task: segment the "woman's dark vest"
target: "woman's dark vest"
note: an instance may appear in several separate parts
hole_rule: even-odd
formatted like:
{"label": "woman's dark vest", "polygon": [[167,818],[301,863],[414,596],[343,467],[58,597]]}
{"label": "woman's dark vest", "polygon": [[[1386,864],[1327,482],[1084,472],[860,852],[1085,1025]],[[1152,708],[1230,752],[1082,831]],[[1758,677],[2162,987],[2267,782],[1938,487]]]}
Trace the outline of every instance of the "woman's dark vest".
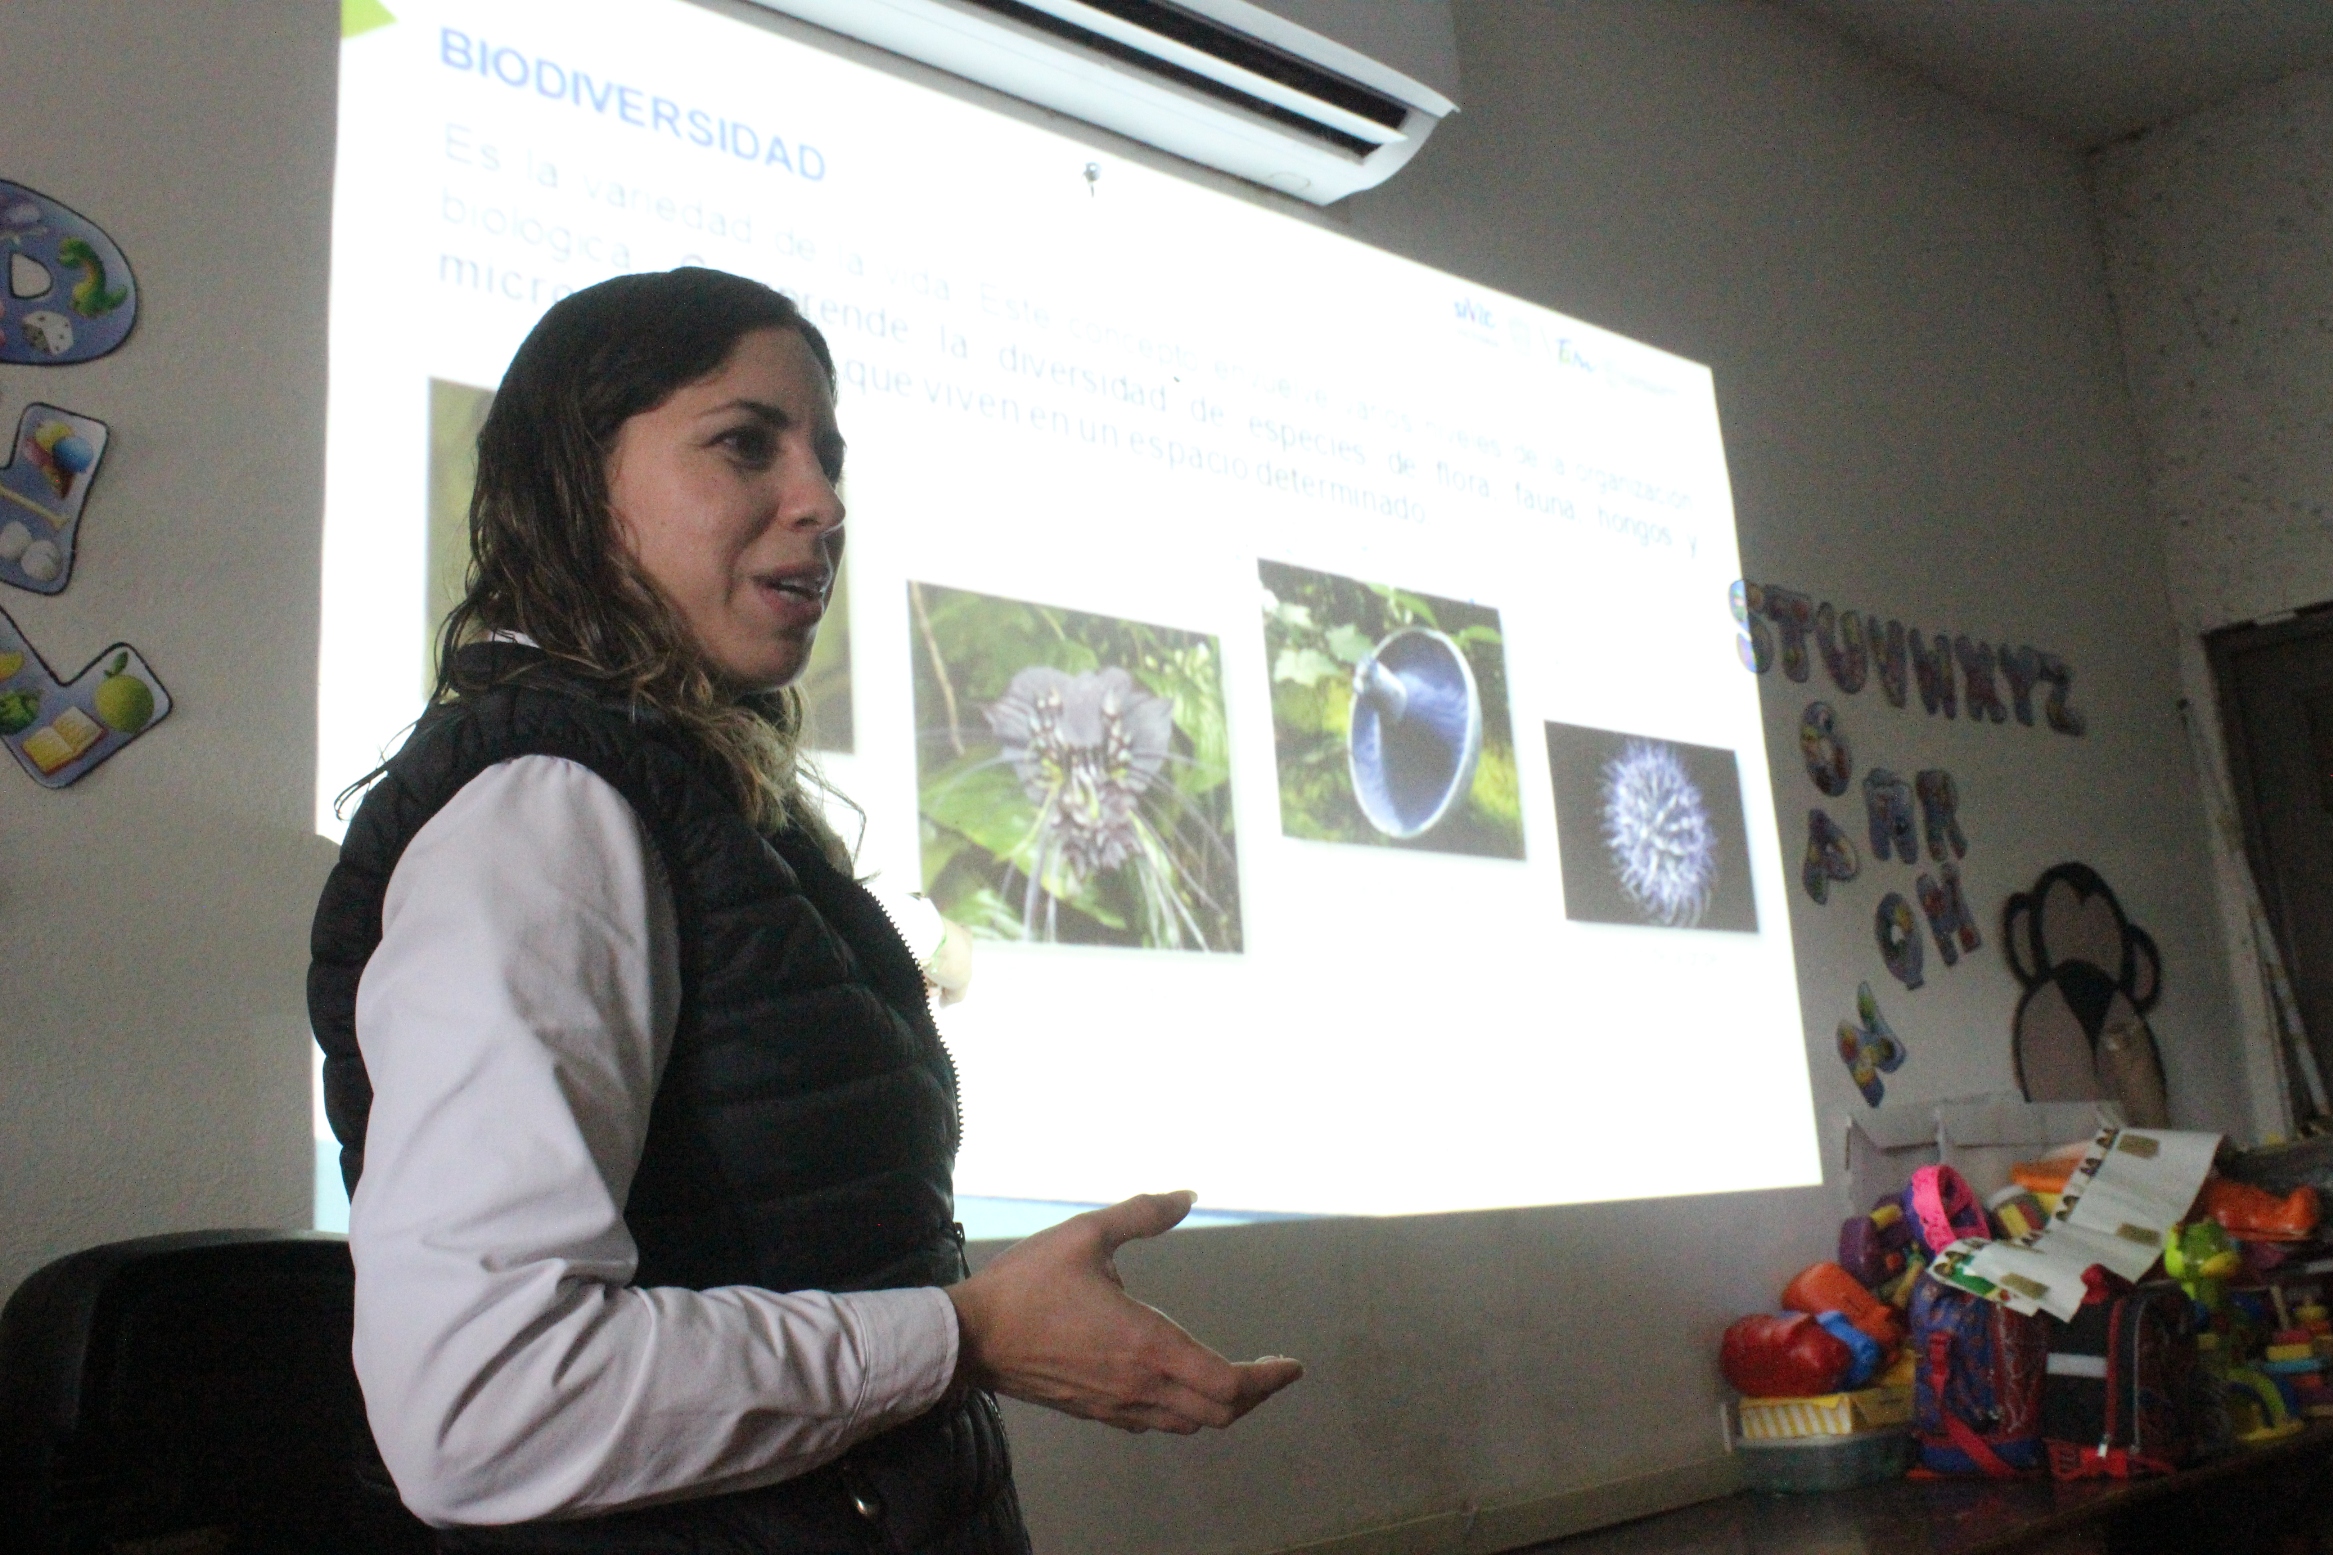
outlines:
{"label": "woman's dark vest", "polygon": [[[639,1250],[638,1285],[852,1291],[948,1284],[965,1273],[951,1190],[957,1127],[955,1072],[930,1017],[919,969],[876,901],[799,834],[758,834],[682,736],[560,677],[534,649],[499,644],[466,650],[465,677],[493,688],[432,709],[363,800],[314,918],[308,1005],[325,1061],[326,1102],[351,1190],[360,1176],[371,1093],[354,1029],[358,980],[379,941],[386,885],[406,845],[468,781],[497,763],[527,754],[570,758],[614,786],[642,821],[667,875],[676,911],[681,979],[679,1020],[624,1215]],[[441,1535],[441,1548],[510,1550],[997,1555],[1027,1551],[995,1403],[974,1390],[857,1447],[838,1463],[776,1486],[598,1518]]]}

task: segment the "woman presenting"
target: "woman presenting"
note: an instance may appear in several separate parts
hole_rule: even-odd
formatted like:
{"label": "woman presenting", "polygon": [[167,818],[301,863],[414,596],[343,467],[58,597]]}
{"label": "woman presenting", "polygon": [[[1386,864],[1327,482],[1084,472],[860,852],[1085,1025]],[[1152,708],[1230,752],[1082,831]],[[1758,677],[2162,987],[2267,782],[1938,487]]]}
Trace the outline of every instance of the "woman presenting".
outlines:
{"label": "woman presenting", "polygon": [[377,1444],[402,1496],[452,1550],[1017,1552],[1027,1550],[994,1391],[1137,1431],[1224,1427],[1301,1374],[1294,1361],[1228,1362],[1118,1287],[1112,1253],[1181,1219],[1188,1195],[1148,1195],[1081,1216],[1019,1244],[968,1278],[953,1212],[956,1074],[931,1019],[919,957],[864,888],[796,772],[796,693],[843,547],[833,363],[823,339],[780,293],[720,271],[684,269],[609,280],[555,304],[515,355],[480,437],[468,592],[445,626],[433,705],[365,794],[317,912],[309,998],[352,1201],[357,1366]]}

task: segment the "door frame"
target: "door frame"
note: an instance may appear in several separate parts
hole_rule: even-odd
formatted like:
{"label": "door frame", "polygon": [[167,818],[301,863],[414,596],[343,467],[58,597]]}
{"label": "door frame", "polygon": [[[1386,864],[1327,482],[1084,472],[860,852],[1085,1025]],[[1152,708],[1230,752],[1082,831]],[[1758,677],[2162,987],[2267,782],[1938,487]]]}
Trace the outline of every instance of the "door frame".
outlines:
{"label": "door frame", "polygon": [[[2237,662],[2252,652],[2333,636],[2333,600],[2279,618],[2234,624],[2201,634],[2218,707],[2222,751],[2228,767],[2245,856],[2261,904],[2289,973],[2294,963],[2290,936],[2281,914],[2281,900],[2260,817],[2246,722],[2236,680]],[[2312,1045],[2323,1043],[2333,1034],[2310,1031]],[[2276,1040],[2281,1056],[2284,1040]],[[2331,1064],[2321,1051],[2320,1062]]]}

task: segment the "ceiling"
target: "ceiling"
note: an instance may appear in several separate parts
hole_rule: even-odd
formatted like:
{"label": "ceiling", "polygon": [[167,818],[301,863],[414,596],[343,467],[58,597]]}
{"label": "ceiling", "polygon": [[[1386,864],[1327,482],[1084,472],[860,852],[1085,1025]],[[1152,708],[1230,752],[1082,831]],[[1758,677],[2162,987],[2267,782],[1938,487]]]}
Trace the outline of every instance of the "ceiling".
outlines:
{"label": "ceiling", "polygon": [[1821,21],[1862,42],[1878,55],[1982,106],[2036,122],[2072,147],[2091,148],[2333,59],[2333,0],[1774,0],[1781,8]]}

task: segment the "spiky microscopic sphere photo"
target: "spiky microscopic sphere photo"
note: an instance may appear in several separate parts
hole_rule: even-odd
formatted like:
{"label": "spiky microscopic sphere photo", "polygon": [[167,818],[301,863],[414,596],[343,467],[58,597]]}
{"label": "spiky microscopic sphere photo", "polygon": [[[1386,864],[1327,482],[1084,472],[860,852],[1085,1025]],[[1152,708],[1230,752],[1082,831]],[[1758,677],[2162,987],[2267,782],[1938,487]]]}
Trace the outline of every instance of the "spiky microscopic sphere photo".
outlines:
{"label": "spiky microscopic sphere photo", "polygon": [[1656,932],[1672,930],[1757,932],[1758,920],[1739,758],[1733,750],[1647,735],[1549,721],[1545,728],[1566,917],[1572,921],[1618,925]]}
{"label": "spiky microscopic sphere photo", "polygon": [[1703,796],[1674,749],[1663,742],[1632,739],[1603,767],[1602,832],[1618,882],[1630,901],[1650,920],[1666,927],[1689,928],[1698,925],[1708,909],[1718,875],[1717,835]]}
{"label": "spiky microscopic sphere photo", "polygon": [[1206,634],[921,583],[909,584],[924,890],[945,915],[984,937],[1019,941],[1236,952],[1242,941],[1219,643]]}

